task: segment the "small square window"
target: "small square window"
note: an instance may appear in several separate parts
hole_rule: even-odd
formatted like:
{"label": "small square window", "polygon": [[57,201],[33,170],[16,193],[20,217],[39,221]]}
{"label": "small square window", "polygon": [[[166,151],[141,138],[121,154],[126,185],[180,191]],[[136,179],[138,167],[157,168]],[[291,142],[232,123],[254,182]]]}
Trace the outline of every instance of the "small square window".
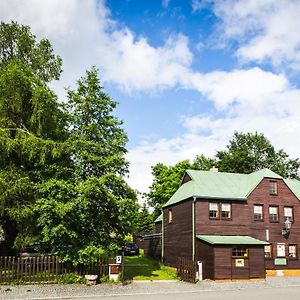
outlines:
{"label": "small square window", "polygon": [[277,182],[273,181],[270,181],[269,184],[269,194],[272,195],[277,195]]}
{"label": "small square window", "polygon": [[254,210],[253,208],[254,216],[254,220],[263,220],[263,205],[254,205]]}
{"label": "small square window", "polygon": [[209,203],[209,217],[212,218],[219,218],[219,207],[218,203]]}
{"label": "small square window", "polygon": [[278,213],[278,206],[270,206],[269,209],[269,221],[272,222],[278,222],[279,218]]}
{"label": "small square window", "polygon": [[235,248],[233,248],[232,251],[232,257],[248,257],[248,250],[247,248],[237,247]]}
{"label": "small square window", "polygon": [[272,245],[266,245],[264,248],[265,258],[272,258]]}
{"label": "small square window", "polygon": [[295,258],[296,260],[297,256],[297,245],[289,245],[288,248],[288,254],[289,258]]}

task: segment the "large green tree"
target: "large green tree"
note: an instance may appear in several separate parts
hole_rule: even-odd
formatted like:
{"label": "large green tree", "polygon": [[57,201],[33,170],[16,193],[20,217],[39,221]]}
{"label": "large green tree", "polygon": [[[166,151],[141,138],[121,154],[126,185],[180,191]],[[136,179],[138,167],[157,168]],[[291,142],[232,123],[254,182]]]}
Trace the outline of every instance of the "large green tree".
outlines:
{"label": "large green tree", "polygon": [[[77,89],[68,91],[69,100],[68,105],[70,115],[69,124],[70,135],[68,140],[72,160],[74,164],[74,177],[70,180],[52,180],[42,187],[42,196],[38,203],[39,218],[38,223],[41,228],[44,241],[51,242],[58,254],[66,260],[70,259],[77,262],[81,262],[88,258],[95,257],[120,246],[125,235],[134,231],[138,210],[135,193],[128,185],[123,178],[128,170],[128,164],[125,158],[127,137],[121,126],[121,122],[112,114],[117,103],[104,93],[96,69],[92,68],[77,83]],[[70,245],[67,249],[59,244]]]}
{"label": "large green tree", "polygon": [[277,173],[285,178],[297,178],[299,174],[300,162],[298,158],[294,159],[289,158],[289,155],[282,149],[276,151],[274,147],[268,139],[262,133],[243,133],[235,132],[233,138],[231,139],[226,147],[227,149],[222,151],[218,151],[216,155],[217,163],[220,170],[226,172],[242,173],[247,174],[264,168],[268,168]]}
{"label": "large green tree", "polygon": [[53,253],[57,253],[65,260],[79,262],[104,253],[121,244],[125,235],[135,230],[138,207],[135,193],[124,180],[128,170],[128,164],[125,158],[127,137],[122,127],[122,123],[112,114],[117,104],[104,93],[95,67],[87,72],[85,77],[79,79],[76,90],[68,90],[68,106],[59,104],[56,96],[47,85],[50,81],[58,78],[61,71],[61,59],[53,54],[51,44],[46,40],[37,41],[28,28],[13,22],[8,24],[1,23],[0,28],[0,222],[3,229],[7,251],[25,245],[32,241],[43,241]]}
{"label": "large green tree", "polygon": [[[26,240],[35,233],[35,216],[33,208],[37,194],[37,187],[42,179],[48,176],[56,176],[57,166],[61,163],[68,164],[61,156],[63,150],[62,143],[67,135],[64,129],[65,113],[57,102],[54,94],[47,86],[42,78],[37,74],[33,68],[17,57],[12,55],[10,60],[0,60],[0,209],[0,219],[4,232],[6,245],[5,249],[11,249],[14,243],[19,246]],[[0,45],[0,49],[4,52],[5,43]],[[3,32],[3,24],[0,25],[0,33]],[[18,28],[14,22],[12,28]],[[11,28],[5,24],[5,28]]]}

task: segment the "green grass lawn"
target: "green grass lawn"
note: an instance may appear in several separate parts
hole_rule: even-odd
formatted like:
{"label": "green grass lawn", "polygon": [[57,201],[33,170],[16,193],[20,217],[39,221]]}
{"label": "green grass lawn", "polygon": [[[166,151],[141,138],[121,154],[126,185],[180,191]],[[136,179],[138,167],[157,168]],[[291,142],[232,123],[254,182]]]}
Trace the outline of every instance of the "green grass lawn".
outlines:
{"label": "green grass lawn", "polygon": [[141,255],[137,256],[125,256],[125,280],[169,280],[178,279],[176,273],[176,269],[162,265],[161,263],[151,258]]}

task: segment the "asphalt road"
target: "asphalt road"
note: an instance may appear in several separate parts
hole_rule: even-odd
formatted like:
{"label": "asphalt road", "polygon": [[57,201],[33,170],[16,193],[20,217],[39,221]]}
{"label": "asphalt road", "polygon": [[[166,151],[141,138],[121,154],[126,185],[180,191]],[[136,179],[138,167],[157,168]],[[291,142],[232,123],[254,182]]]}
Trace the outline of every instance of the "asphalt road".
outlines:
{"label": "asphalt road", "polygon": [[171,292],[157,293],[153,292],[137,294],[112,295],[110,296],[96,296],[98,295],[83,297],[64,298],[62,299],[75,300],[81,299],[88,300],[113,300],[111,299],[120,300],[137,300],[135,299],[152,300],[197,300],[201,299],[206,300],[233,300],[237,299],[244,300],[265,300],[269,299],[276,300],[283,300],[288,299],[295,300],[300,299],[300,286],[288,286],[290,287],[266,288],[260,288],[258,289],[254,288],[250,289],[234,290],[219,290],[215,291],[211,290],[176,292]]}

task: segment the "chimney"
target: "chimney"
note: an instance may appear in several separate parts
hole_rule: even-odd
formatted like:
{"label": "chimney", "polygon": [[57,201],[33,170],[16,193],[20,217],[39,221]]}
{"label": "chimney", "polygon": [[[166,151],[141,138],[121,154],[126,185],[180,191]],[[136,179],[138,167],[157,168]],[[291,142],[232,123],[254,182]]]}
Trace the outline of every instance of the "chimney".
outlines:
{"label": "chimney", "polygon": [[218,173],[218,168],[214,166],[208,171],[215,173]]}

